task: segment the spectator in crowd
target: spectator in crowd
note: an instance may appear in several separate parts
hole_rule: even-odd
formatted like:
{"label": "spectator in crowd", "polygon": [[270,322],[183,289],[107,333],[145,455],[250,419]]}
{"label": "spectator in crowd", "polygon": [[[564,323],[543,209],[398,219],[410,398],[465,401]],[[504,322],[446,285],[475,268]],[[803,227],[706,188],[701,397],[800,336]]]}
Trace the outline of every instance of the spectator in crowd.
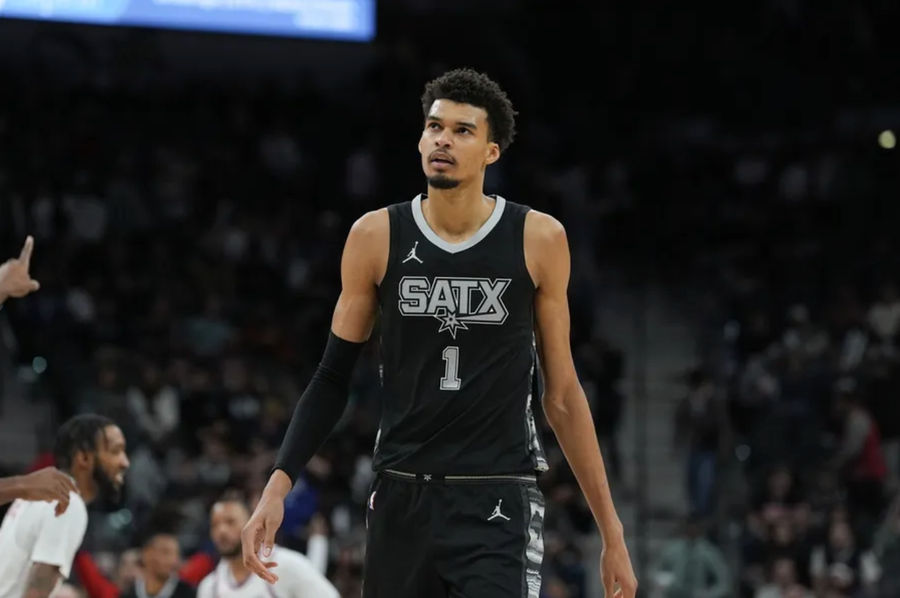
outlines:
{"label": "spectator in crowd", "polygon": [[849,506],[854,513],[861,517],[865,517],[867,523],[877,519],[881,514],[884,503],[884,482],[887,471],[882,450],[880,432],[877,424],[861,400],[855,379],[843,378],[837,382],[834,408],[836,418],[843,423],[840,446],[834,459],[835,468],[842,473],[847,489]]}
{"label": "spectator in crowd", "polygon": [[692,598],[697,595],[711,598],[725,598],[732,593],[731,577],[727,563],[720,549],[703,536],[701,521],[690,518],[685,524],[682,536],[671,540],[664,546],[650,573],[653,582],[665,598]]}
{"label": "spectator in crowd", "polygon": [[676,441],[680,444],[686,444],[688,452],[686,474],[688,492],[691,514],[700,517],[709,517],[712,513],[715,502],[716,482],[719,456],[722,448],[725,420],[725,413],[714,381],[704,372],[698,370],[690,373],[688,379],[688,391],[685,397],[681,400],[676,417]]}
{"label": "spectator in crowd", "polygon": [[798,582],[796,564],[793,558],[777,558],[771,562],[768,583],[760,587],[755,594],[755,598],[814,598],[812,592]]}
{"label": "spectator in crowd", "polygon": [[848,521],[836,518],[830,525],[825,543],[815,548],[810,559],[810,571],[816,591],[820,593],[831,591],[839,591],[851,596],[862,590],[869,594],[874,592],[882,570],[875,556],[870,550],[865,550],[858,545],[855,535]]}

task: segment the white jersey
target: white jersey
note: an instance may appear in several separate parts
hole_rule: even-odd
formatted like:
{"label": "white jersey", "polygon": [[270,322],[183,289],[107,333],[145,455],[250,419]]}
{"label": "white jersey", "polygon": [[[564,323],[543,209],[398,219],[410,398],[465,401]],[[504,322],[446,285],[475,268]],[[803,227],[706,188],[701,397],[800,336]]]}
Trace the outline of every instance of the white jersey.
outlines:
{"label": "white jersey", "polygon": [[0,527],[0,598],[20,598],[24,595],[32,563],[41,563],[57,566],[63,579],[69,577],[75,555],[82,542],[87,527],[88,517],[86,506],[79,494],[70,491],[70,503],[65,513],[57,517],[55,513],[56,501],[50,502],[17,500],[12,503]]}
{"label": "white jersey", "polygon": [[320,573],[307,557],[298,552],[275,545],[271,559],[279,565],[271,570],[280,578],[274,584],[270,584],[253,573],[241,584],[237,584],[226,560],[222,559],[213,572],[203,579],[197,590],[197,598],[339,598],[339,594],[332,584]]}

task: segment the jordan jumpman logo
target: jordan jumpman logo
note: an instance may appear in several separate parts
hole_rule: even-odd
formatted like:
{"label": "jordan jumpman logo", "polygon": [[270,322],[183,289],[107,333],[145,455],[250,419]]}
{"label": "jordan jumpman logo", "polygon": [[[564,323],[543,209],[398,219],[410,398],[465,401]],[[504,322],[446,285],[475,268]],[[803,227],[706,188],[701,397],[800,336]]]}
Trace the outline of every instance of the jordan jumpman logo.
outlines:
{"label": "jordan jumpman logo", "polygon": [[410,251],[407,256],[401,263],[405,263],[413,259],[417,261],[421,264],[424,262],[416,255],[416,250],[418,245],[418,241],[415,241],[413,248]]}
{"label": "jordan jumpman logo", "polygon": [[486,520],[490,521],[496,518],[501,518],[508,521],[511,519],[502,513],[501,510],[502,503],[502,499],[500,499],[493,512],[491,516]]}

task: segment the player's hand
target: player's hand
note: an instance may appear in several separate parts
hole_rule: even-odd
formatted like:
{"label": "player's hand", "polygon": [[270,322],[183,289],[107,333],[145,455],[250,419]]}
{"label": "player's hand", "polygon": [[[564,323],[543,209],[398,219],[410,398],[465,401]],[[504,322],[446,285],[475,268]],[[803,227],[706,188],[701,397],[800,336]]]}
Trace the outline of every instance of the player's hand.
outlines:
{"label": "player's hand", "polygon": [[606,598],[635,598],[638,583],[634,573],[627,548],[623,538],[605,543],[601,558],[601,575],[605,591]]}
{"label": "player's hand", "polygon": [[78,489],[71,477],[53,467],[47,467],[18,478],[21,491],[19,498],[34,501],[58,501],[56,508],[56,516],[60,515],[65,512],[69,504],[70,492],[78,493]]}
{"label": "player's hand", "polygon": [[34,243],[33,237],[29,235],[26,240],[19,257],[8,260],[0,266],[0,303],[7,297],[22,297],[31,292],[38,290],[40,286],[36,280],[31,279],[29,274],[30,260]]}
{"label": "player's hand", "polygon": [[269,558],[272,552],[276,533],[283,520],[284,512],[283,500],[268,496],[264,493],[252,515],[242,531],[241,535],[243,562],[245,567],[269,583],[275,583],[279,577],[269,570],[277,566],[275,562],[263,562],[260,557]]}

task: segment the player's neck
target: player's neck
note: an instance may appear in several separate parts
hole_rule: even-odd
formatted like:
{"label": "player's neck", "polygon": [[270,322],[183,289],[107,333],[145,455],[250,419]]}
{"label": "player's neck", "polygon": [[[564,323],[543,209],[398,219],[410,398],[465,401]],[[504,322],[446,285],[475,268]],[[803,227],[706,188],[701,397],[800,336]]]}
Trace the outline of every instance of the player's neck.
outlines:
{"label": "player's neck", "polygon": [[72,470],[65,472],[74,479],[75,483],[78,488],[78,492],[85,504],[91,503],[98,495],[97,484],[94,482],[91,471]]}
{"label": "player's neck", "polygon": [[462,241],[476,233],[492,214],[495,204],[494,200],[485,196],[479,186],[470,189],[458,188],[445,190],[429,188],[428,197],[422,204],[422,210],[426,220],[432,230],[441,237],[450,242]]}
{"label": "player's neck", "polygon": [[231,571],[233,578],[237,585],[241,585],[249,576],[251,572],[243,565],[242,556],[238,556],[232,558],[226,559]]}
{"label": "player's neck", "polygon": [[152,575],[147,575],[144,580],[146,592],[148,596],[156,596],[162,589],[168,581],[168,578],[164,578],[160,579],[158,576]]}

